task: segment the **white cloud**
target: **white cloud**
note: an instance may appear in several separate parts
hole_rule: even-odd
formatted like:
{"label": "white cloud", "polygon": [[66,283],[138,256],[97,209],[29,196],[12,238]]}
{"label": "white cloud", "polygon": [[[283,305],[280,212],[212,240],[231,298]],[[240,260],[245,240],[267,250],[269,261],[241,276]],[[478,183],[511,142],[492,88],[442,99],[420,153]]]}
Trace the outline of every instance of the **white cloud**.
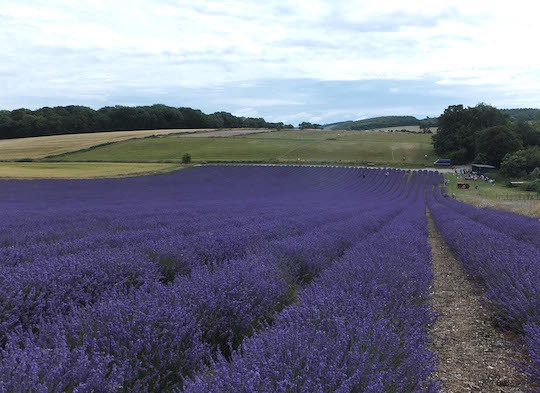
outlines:
{"label": "white cloud", "polygon": [[[16,3],[0,0],[0,45],[4,59],[0,64],[0,103],[10,104],[10,96],[73,97],[103,95],[118,95],[123,88],[127,94],[160,92],[169,93],[186,88],[218,87],[234,82],[249,85],[258,80],[311,79],[326,81],[352,81],[378,79],[401,80],[437,80],[440,86],[488,86],[507,107],[515,103],[540,106],[540,53],[536,49],[540,28],[537,21],[540,5],[534,0],[416,1],[389,0],[376,2],[370,1],[253,1],[231,0],[194,2],[186,0],[132,1],[38,1],[20,0]],[[268,91],[258,107],[283,104],[290,100],[286,97],[274,97]],[[508,91],[520,93],[509,97]]]}

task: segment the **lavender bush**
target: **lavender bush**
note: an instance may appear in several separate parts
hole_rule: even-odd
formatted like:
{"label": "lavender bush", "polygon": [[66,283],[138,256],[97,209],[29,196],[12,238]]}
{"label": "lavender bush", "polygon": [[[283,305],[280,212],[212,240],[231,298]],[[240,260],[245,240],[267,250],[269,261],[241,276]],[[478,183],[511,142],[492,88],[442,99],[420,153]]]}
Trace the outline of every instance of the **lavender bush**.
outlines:
{"label": "lavender bush", "polygon": [[[183,391],[195,392],[354,391],[437,391],[437,382],[432,377],[436,357],[426,349],[427,329],[434,317],[429,308],[430,259],[425,214],[425,189],[439,226],[445,226],[443,216],[456,209],[430,192],[433,185],[440,182],[439,174],[385,169],[306,167],[232,167],[209,166],[167,175],[105,180],[5,181],[0,188],[0,204],[4,214],[0,216],[0,392]],[[513,259],[514,274],[504,274],[502,260],[499,268],[480,263],[473,252],[463,254],[495,305],[500,322],[524,332],[532,360],[537,359],[538,328],[534,301],[537,269],[535,238],[516,224],[500,233],[496,219],[480,219],[461,208],[459,217],[470,216],[479,227],[498,239],[524,245],[525,258],[505,248],[505,256]],[[480,257],[492,258],[489,245]]]}
{"label": "lavender bush", "polygon": [[477,282],[483,290],[492,312],[501,327],[524,336],[524,343],[531,361],[526,367],[534,383],[539,384],[540,358],[538,348],[540,341],[540,250],[535,243],[540,232],[540,222],[513,214],[499,213],[493,210],[483,210],[472,207],[465,207],[459,202],[446,202],[436,186],[432,191],[428,193],[429,206],[436,224],[445,240],[463,264],[465,269]]}
{"label": "lavender bush", "polygon": [[240,350],[234,353],[231,361],[221,358],[185,385],[185,392],[219,392],[358,391],[436,391],[438,385],[430,378],[434,368],[434,358],[426,348],[426,327],[433,319],[426,302],[431,278],[429,246],[422,197],[414,202],[417,193],[413,192],[405,202],[408,208],[380,230],[359,242],[327,269],[308,287],[302,292],[299,303],[285,308],[277,317],[273,326],[244,341]]}

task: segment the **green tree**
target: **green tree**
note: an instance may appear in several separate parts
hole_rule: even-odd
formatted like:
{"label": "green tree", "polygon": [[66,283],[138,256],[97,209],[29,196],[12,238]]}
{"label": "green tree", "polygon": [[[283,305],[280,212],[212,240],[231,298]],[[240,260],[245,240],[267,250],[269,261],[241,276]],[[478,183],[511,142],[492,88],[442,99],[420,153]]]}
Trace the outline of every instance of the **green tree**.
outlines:
{"label": "green tree", "polygon": [[244,127],[249,128],[265,128],[267,124],[264,119],[260,118],[254,118],[248,117],[250,118],[245,118],[244,123]]}
{"label": "green tree", "polygon": [[481,130],[491,127],[501,125],[505,125],[507,121],[507,116],[499,110],[491,106],[481,103],[474,107],[470,107],[466,108],[462,105],[449,106],[439,118],[438,123],[438,131],[433,136],[434,151],[439,155],[450,156],[457,163],[461,163],[473,159],[476,152],[475,133]]}
{"label": "green tree", "polygon": [[0,139],[32,136],[104,131],[176,128],[203,128],[208,127],[219,128],[223,127],[232,128],[248,127],[265,128],[275,128],[284,127],[283,123],[269,123],[261,118],[250,118],[238,117],[226,112],[218,112],[208,115],[200,111],[189,108],[178,108],[157,104],[158,105],[129,107],[125,106],[104,107],[96,111],[91,108],[81,106],[45,107],[34,111],[26,109],[19,109],[11,111],[0,111]]}
{"label": "green tree", "polygon": [[535,129],[531,123],[522,120],[518,120],[514,126],[515,131],[520,135],[524,146],[531,146],[540,145],[540,130]]}
{"label": "green tree", "polygon": [[299,124],[299,129],[321,129],[323,128],[322,125],[318,124],[314,124],[309,122],[303,122]]}
{"label": "green tree", "polygon": [[182,162],[183,164],[187,164],[191,163],[191,155],[189,153],[185,153],[182,157]]}
{"label": "green tree", "polygon": [[540,165],[540,147],[529,147],[529,148],[521,150],[511,154],[511,153],[506,154],[501,164],[501,171],[505,176],[512,177],[520,177],[534,173],[538,173]]}
{"label": "green tree", "polygon": [[503,159],[501,163],[500,170],[502,174],[506,177],[510,177],[515,178],[524,176],[526,173],[525,169],[526,163],[526,159],[521,155],[517,154],[507,153]]}
{"label": "green tree", "polygon": [[477,154],[487,158],[487,163],[495,166],[500,167],[501,162],[507,153],[512,153],[518,150],[523,146],[519,135],[505,126],[495,126],[479,131],[475,135],[475,146]]}
{"label": "green tree", "polygon": [[430,126],[428,124],[424,123],[420,125],[420,129],[424,134],[429,133],[430,129]]}
{"label": "green tree", "polygon": [[225,123],[223,118],[220,114],[216,113],[213,114],[209,115],[208,116],[207,123],[209,128],[224,128]]}

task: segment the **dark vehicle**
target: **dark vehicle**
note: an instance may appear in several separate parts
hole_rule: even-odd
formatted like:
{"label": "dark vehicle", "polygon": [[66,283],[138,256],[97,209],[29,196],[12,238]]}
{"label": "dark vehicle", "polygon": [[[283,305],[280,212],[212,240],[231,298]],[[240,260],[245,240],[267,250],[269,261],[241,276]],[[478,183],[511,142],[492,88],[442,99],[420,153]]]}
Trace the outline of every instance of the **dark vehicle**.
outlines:
{"label": "dark vehicle", "polygon": [[482,174],[490,172],[496,171],[496,167],[491,165],[479,164],[472,164],[472,171],[477,173]]}
{"label": "dark vehicle", "polygon": [[438,158],[433,164],[436,166],[450,166],[451,164],[451,159],[442,158]]}

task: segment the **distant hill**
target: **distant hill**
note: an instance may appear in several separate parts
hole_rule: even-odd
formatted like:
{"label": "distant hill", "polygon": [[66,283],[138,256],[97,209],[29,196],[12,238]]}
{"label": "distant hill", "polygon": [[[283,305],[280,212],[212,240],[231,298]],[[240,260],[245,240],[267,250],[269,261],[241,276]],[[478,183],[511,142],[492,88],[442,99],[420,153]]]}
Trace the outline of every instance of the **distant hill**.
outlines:
{"label": "distant hill", "polygon": [[[347,130],[365,130],[381,128],[420,125],[424,124],[433,127],[437,127],[438,117],[419,119],[413,116],[379,116],[381,117],[376,117],[359,120],[351,120],[326,124],[322,127],[326,129]],[[535,121],[537,113],[540,109],[534,108],[518,108],[514,109],[501,109],[502,112],[508,115],[509,119],[513,122],[518,120],[531,121]]]}
{"label": "distant hill", "polygon": [[377,117],[353,121],[347,121],[327,124],[323,127],[327,129],[352,130],[366,130],[371,129],[392,127],[407,126],[411,126],[425,124],[432,127],[437,127],[437,118],[428,118],[420,120],[413,116],[380,116],[382,117]]}
{"label": "distant hill", "polygon": [[352,120],[346,120],[348,121],[344,121],[338,122],[325,124],[324,123],[323,128],[328,129],[332,129],[339,128],[337,127],[346,124],[355,122]]}
{"label": "distant hill", "polygon": [[535,120],[536,113],[540,110],[540,109],[532,108],[519,108],[517,109],[501,109],[501,111],[508,115],[512,121],[522,120],[526,121],[530,121]]}

